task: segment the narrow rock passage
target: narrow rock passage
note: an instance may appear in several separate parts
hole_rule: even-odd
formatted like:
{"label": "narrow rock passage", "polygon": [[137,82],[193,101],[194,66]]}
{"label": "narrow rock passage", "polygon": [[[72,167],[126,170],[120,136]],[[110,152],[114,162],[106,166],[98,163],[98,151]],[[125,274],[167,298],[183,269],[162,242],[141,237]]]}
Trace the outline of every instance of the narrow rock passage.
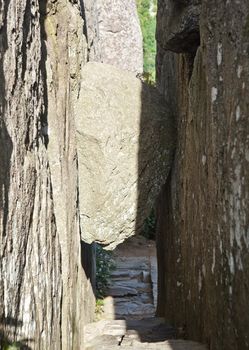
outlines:
{"label": "narrow rock passage", "polygon": [[104,319],[119,319],[132,320],[148,317],[153,317],[155,313],[157,298],[157,266],[155,242],[148,240],[141,236],[136,236],[129,239],[124,243],[118,246],[114,252],[114,258],[116,269],[112,272],[110,287],[108,291],[108,296],[105,300],[104,307]]}
{"label": "narrow rock passage", "polygon": [[175,350],[206,350],[204,346],[193,342],[176,339],[176,332],[174,328],[166,324],[164,319],[155,317],[155,313],[157,300],[157,263],[155,242],[148,240],[141,236],[136,236],[129,239],[124,243],[117,247],[114,252],[115,269],[112,274],[108,294],[104,301],[104,311],[100,321],[89,324],[85,326],[85,344],[84,349],[89,350],[95,350],[124,349],[134,349],[138,350],[142,349]]}

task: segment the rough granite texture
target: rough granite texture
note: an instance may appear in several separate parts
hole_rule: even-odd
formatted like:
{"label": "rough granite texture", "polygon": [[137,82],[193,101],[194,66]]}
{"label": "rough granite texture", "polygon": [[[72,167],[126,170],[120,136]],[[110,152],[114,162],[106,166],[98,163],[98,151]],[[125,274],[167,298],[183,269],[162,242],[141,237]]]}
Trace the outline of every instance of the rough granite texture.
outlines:
{"label": "rough granite texture", "polygon": [[158,224],[159,296],[158,313],[165,316],[173,325],[184,327],[187,337],[207,343],[212,350],[234,350],[249,349],[249,301],[248,297],[249,279],[249,127],[248,119],[249,93],[249,13],[248,0],[226,1],[203,0],[200,19],[200,46],[195,56],[186,54],[179,55],[165,51],[160,38],[166,34],[160,31],[170,20],[162,9],[169,1],[159,1],[157,74],[160,87],[164,92],[166,101],[171,101],[171,111],[176,116],[178,129],[177,149],[173,169],[160,198]]}
{"label": "rough granite texture", "polygon": [[167,177],[172,162],[175,134],[171,116],[164,104],[164,100],[156,88],[143,83],[132,74],[109,65],[98,63],[88,63],[84,68],[79,97],[75,104],[75,117],[77,128],[78,154],[79,164],[79,195],[82,232],[82,239],[89,243],[96,241],[113,248],[131,235],[138,233],[154,204],[155,199]]}
{"label": "rough granite texture", "polygon": [[93,296],[90,283],[91,267],[86,258],[92,253],[89,247],[81,247],[78,202],[78,182],[75,139],[75,130],[71,110],[72,101],[77,94],[82,64],[85,62],[85,54],[87,47],[82,31],[83,22],[80,13],[79,2],[62,0],[56,2],[22,1],[1,1],[0,8],[0,201],[0,338],[27,339],[27,345],[33,349],[80,349],[82,341],[82,331],[84,323],[90,320],[94,311]]}
{"label": "rough granite texture", "polygon": [[101,56],[101,62],[113,65],[126,70],[136,73],[143,73],[143,42],[141,29],[136,6],[136,0],[97,0],[98,15],[99,37],[99,41]]}

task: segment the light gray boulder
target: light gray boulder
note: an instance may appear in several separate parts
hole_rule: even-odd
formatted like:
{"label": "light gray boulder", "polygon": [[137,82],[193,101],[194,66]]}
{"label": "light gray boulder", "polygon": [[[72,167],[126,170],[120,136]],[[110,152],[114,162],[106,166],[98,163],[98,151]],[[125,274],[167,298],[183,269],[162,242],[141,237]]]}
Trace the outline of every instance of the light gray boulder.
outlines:
{"label": "light gray boulder", "polygon": [[101,61],[135,73],[143,73],[143,40],[138,15],[137,13],[136,0],[97,0],[98,14],[99,43],[101,54]]}
{"label": "light gray boulder", "polygon": [[88,243],[95,241],[107,246],[107,248],[112,249],[127,238],[139,232],[152,207],[161,187],[165,182],[169,172],[174,151],[175,131],[171,115],[165,106],[165,102],[155,87],[144,84],[131,73],[121,70],[109,65],[98,63],[89,63],[84,67],[78,100],[74,103],[76,125],[79,174],[79,193],[82,239]]}

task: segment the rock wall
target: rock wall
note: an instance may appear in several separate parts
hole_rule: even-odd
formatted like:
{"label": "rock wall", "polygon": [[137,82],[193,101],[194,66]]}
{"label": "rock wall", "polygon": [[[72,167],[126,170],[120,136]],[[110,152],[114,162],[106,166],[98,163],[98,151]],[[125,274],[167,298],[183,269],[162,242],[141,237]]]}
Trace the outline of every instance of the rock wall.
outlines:
{"label": "rock wall", "polygon": [[80,349],[83,339],[82,329],[85,322],[91,319],[94,308],[94,301],[91,283],[91,247],[81,244],[78,204],[78,183],[74,120],[71,113],[73,99],[77,95],[82,66],[86,60],[87,52],[87,42],[82,34],[83,20],[80,14],[82,10],[79,1],[20,1],[1,1],[0,10],[0,109],[1,113],[0,126],[0,250],[0,316],[1,338],[22,340],[31,349]]}
{"label": "rock wall", "polygon": [[101,56],[101,62],[116,66],[125,70],[137,73],[143,73],[143,40],[135,0],[128,0],[124,1],[120,0],[97,0],[98,13],[99,41]]}
{"label": "rock wall", "polygon": [[[177,119],[178,131],[178,138],[174,164],[171,175],[160,197],[158,214],[159,294],[158,314],[165,316],[172,323],[183,328],[187,337],[200,340],[207,343],[212,350],[249,349],[249,314],[244,311],[249,309],[248,297],[249,275],[249,200],[249,125],[248,121],[249,91],[249,63],[248,59],[249,41],[249,9],[247,0],[227,1],[202,0],[201,8],[196,1],[182,1],[160,0],[158,6],[158,16],[157,39],[158,44],[157,67],[158,82],[172,111]],[[200,20],[195,16],[200,11]],[[172,32],[177,34],[172,38]]]}

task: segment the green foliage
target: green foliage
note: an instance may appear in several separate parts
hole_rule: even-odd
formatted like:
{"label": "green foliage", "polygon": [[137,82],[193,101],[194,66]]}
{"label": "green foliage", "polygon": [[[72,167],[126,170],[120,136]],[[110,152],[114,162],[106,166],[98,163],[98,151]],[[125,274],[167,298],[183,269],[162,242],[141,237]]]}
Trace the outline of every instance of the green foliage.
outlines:
{"label": "green foliage", "polygon": [[140,78],[141,80],[149,85],[155,86],[155,75],[154,77],[151,73],[145,72],[143,72],[142,76]]}
{"label": "green foliage", "polygon": [[103,309],[104,303],[103,299],[96,299],[95,311],[95,315],[96,321],[98,320],[99,316],[103,313]]}
{"label": "green foliage", "polygon": [[151,80],[155,81],[155,66],[156,44],[155,36],[156,26],[156,20],[157,0],[137,0],[137,6],[143,37],[143,43],[144,65],[144,73],[150,74]]}
{"label": "green foliage", "polygon": [[106,295],[106,293],[108,286],[110,278],[111,272],[115,269],[115,265],[112,256],[112,252],[104,250],[101,246],[97,244],[96,247],[96,295],[95,316],[97,321],[103,311],[104,302],[103,300]]}
{"label": "green foliage", "polygon": [[[30,341],[34,341],[31,339],[21,339],[17,341],[13,341],[14,336],[14,332],[9,330],[9,334],[7,335],[1,328],[0,333],[0,350],[27,350],[31,350],[31,348],[26,344]],[[13,327],[22,324],[22,321],[16,320],[10,317],[8,317],[1,321],[0,322],[0,326],[3,325],[8,325],[9,327]]]}
{"label": "green foliage", "polygon": [[3,349],[4,350],[18,350],[22,348],[16,343],[12,343],[14,344],[9,344],[4,346]]}
{"label": "green foliage", "polygon": [[104,250],[100,245],[96,245],[96,297],[98,301],[98,299],[102,299],[105,295],[108,285],[111,273],[114,270],[115,266],[114,262],[112,258],[112,252]]}
{"label": "green foliage", "polygon": [[22,344],[18,342],[12,342],[8,340],[4,339],[6,340],[1,341],[0,344],[0,349],[5,350],[20,350],[22,348]]}
{"label": "green foliage", "polygon": [[154,210],[152,210],[150,214],[146,219],[144,223],[143,230],[142,229],[142,234],[145,238],[150,239],[151,239],[155,240],[156,230],[156,218]]}

